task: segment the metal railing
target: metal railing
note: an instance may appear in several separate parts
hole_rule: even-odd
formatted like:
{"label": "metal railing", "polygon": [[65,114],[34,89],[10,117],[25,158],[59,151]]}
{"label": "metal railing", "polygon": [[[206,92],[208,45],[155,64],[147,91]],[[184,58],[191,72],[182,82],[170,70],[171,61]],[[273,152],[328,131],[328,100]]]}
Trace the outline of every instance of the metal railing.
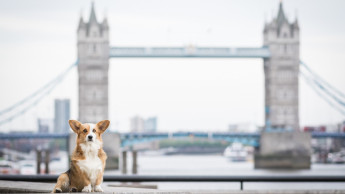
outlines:
{"label": "metal railing", "polygon": [[[345,182],[345,176],[331,176],[325,175],[317,176],[313,175],[283,176],[282,175],[276,176],[262,176],[258,175],[244,176],[205,176],[175,175],[104,175],[104,182],[110,181],[115,182],[240,182],[240,190],[243,190],[243,183],[246,182]],[[43,182],[56,182],[58,175],[0,175],[0,180],[17,181]]]}

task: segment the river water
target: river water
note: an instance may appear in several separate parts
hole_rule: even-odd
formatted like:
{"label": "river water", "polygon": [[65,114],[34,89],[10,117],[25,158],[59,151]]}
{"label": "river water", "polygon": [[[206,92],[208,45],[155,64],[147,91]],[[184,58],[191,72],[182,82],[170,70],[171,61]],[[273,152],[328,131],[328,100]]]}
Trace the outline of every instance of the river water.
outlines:
{"label": "river water", "polygon": [[[241,162],[233,162],[220,155],[173,155],[169,156],[163,155],[156,155],[152,156],[146,155],[138,155],[138,174],[141,175],[244,175],[316,175],[345,175],[345,165],[339,164],[313,164],[310,170],[272,170],[254,169],[254,165],[253,161]],[[244,189],[261,189],[277,189],[281,190],[290,189],[345,189],[345,183],[269,183],[244,183]],[[157,184],[159,189],[166,189],[179,190],[183,189],[194,190],[237,190],[241,187],[239,183],[203,183],[193,182],[183,183],[179,182],[175,183],[161,183],[146,183],[149,184]],[[129,156],[128,161],[128,172],[131,172],[131,159]],[[120,171],[108,171],[104,174],[120,174]]]}

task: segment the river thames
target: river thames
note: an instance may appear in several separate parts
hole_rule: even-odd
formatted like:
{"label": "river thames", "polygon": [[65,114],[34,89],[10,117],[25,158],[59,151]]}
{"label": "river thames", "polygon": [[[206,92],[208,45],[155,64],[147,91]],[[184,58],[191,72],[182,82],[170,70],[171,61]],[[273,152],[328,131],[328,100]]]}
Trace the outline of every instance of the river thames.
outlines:
{"label": "river thames", "polygon": [[[164,155],[145,155],[139,154],[138,161],[138,175],[211,175],[209,176],[223,175],[276,175],[345,175],[345,165],[341,164],[313,164],[310,170],[274,170],[254,169],[254,165],[253,161],[241,162],[233,162],[229,160],[221,155],[172,155],[168,156]],[[271,189],[286,190],[303,189],[345,189],[345,183],[274,183],[268,182],[266,183],[244,183],[244,189],[266,190]],[[157,184],[159,189],[163,189],[182,190],[186,189],[191,190],[237,190],[240,188],[240,184],[235,182],[225,183],[218,183],[208,182],[204,183],[191,182],[185,183],[181,182],[173,183],[154,183],[150,182],[149,184]],[[128,167],[127,172],[131,172],[131,159],[129,156],[127,165]],[[120,174],[120,171],[108,171],[104,174]]]}

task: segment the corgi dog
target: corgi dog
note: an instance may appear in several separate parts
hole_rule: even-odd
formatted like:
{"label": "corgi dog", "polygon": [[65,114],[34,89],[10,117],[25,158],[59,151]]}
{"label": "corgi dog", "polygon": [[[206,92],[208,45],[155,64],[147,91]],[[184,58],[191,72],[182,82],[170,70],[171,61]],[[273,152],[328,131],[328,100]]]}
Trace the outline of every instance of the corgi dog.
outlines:
{"label": "corgi dog", "polygon": [[70,168],[67,172],[63,173],[58,177],[56,186],[54,188],[53,193],[68,192],[104,192],[100,185],[103,181],[103,175],[106,162],[107,156],[102,148],[103,144],[102,138],[101,136],[109,126],[110,122],[109,120],[105,120],[101,121],[96,124],[88,124],[90,123],[83,124],[76,120],[69,120],[69,124],[73,131],[77,134],[76,143],[76,147],[71,155],[71,159]]}

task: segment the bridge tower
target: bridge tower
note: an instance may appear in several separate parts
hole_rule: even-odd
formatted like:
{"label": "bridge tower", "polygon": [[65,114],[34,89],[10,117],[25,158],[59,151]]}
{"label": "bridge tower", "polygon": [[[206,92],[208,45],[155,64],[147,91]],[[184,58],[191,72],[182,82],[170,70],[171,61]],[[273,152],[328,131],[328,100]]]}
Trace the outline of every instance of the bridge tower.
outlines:
{"label": "bridge tower", "polygon": [[291,23],[289,22],[284,13],[282,1],[280,2],[278,14],[271,22],[265,24],[263,35],[264,37],[264,46],[268,47],[272,56],[264,60],[265,86],[265,125],[266,129],[284,129],[299,130],[299,101],[298,97],[299,89],[298,85],[299,63],[299,27],[297,19]]}
{"label": "bridge tower", "polygon": [[84,22],[83,18],[81,15],[77,32],[77,39],[78,57],[79,63],[78,67],[79,81],[79,120],[82,122],[88,122],[95,123],[101,120],[108,119],[108,79],[109,57],[109,29],[106,17],[102,23],[98,23],[95,12],[93,2],[92,4],[90,15],[88,22]]}

